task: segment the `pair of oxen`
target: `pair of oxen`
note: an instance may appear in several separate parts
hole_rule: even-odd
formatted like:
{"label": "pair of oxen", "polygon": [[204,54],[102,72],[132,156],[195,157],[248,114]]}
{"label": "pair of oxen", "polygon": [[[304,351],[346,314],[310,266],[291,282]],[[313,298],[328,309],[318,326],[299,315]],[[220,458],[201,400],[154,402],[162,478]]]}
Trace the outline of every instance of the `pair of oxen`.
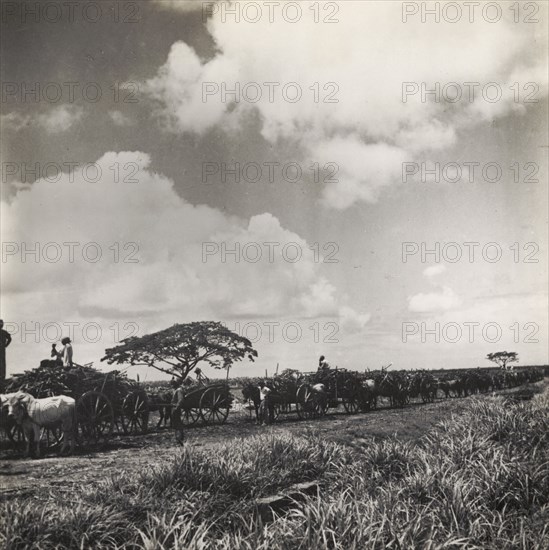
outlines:
{"label": "pair of oxen", "polygon": [[60,454],[65,454],[70,447],[70,453],[74,452],[74,445],[76,437],[76,414],[75,399],[63,395],[37,399],[30,394],[20,391],[12,394],[0,394],[0,407],[3,423],[14,422],[22,428],[26,439],[26,454],[32,457],[32,449],[31,442],[35,443],[36,456],[40,458],[40,446],[41,432],[43,428],[61,428],[63,436]]}

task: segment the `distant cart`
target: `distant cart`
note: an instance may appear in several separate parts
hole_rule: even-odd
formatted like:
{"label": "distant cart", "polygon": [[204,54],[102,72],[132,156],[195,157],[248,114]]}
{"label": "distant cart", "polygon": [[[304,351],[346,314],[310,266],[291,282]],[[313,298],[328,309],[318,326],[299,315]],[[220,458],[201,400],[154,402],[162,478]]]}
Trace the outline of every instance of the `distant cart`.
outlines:
{"label": "distant cart", "polygon": [[310,384],[318,383],[322,383],[325,387],[327,402],[327,408],[338,408],[341,404],[347,414],[354,414],[367,411],[374,407],[374,395],[370,388],[366,385],[359,373],[345,369],[335,368],[329,367],[318,371],[306,374]]}
{"label": "distant cart", "polygon": [[[325,415],[327,408],[326,395],[314,389],[314,384],[302,378],[295,378],[274,375],[275,377],[269,380],[267,385],[271,391],[269,395],[269,401],[272,407],[273,420],[278,419],[280,415],[289,415],[294,414],[301,419],[319,418]],[[261,402],[259,388],[260,380],[245,384],[242,389],[243,397],[252,403],[257,416]]]}

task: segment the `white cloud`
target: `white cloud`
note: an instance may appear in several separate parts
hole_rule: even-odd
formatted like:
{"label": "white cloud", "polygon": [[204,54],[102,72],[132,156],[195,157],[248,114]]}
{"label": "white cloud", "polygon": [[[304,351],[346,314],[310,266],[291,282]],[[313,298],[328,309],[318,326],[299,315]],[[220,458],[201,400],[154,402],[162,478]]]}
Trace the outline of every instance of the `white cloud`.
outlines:
{"label": "white cloud", "polygon": [[[204,5],[208,4],[202,0],[154,0],[154,2],[159,8],[164,9],[171,9],[176,11],[185,12],[192,12],[202,10]],[[207,2],[213,4],[215,0]]]}
{"label": "white cloud", "polygon": [[67,105],[61,105],[51,109],[47,112],[40,115],[37,118],[39,125],[43,127],[48,133],[53,134],[60,133],[66,131],[81,119],[84,113],[83,108],[72,104]]}
{"label": "white cloud", "polygon": [[[159,103],[159,112],[172,131],[202,133],[215,126],[234,128],[251,110],[259,112],[264,137],[274,143],[281,137],[296,143],[303,155],[311,157],[320,149],[347,141],[352,148],[367,150],[374,146],[391,151],[387,163],[403,156],[410,160],[423,151],[444,149],[454,144],[459,132],[470,132],[479,121],[500,117],[524,107],[515,103],[508,85],[520,77],[520,82],[539,82],[538,98],[547,93],[547,75],[543,72],[547,35],[539,32],[535,38],[523,27],[504,19],[496,25],[478,20],[472,26],[465,17],[461,23],[424,25],[418,18],[403,25],[400,4],[395,2],[338,3],[338,24],[315,24],[308,3],[301,4],[303,15],[297,23],[289,23],[279,14],[271,23],[266,15],[253,24],[227,16],[222,18],[220,9],[207,23],[219,52],[211,59],[204,61],[182,41],[174,44],[165,63],[145,87]],[[337,189],[327,185],[324,197],[325,205],[342,209],[358,202],[375,202],[384,188],[400,182],[392,173],[387,177],[371,178],[369,154],[358,154]],[[499,82],[506,97],[495,104],[485,101],[450,103],[443,99],[422,101],[420,91],[402,101],[403,81],[431,88],[449,82],[479,82],[481,86],[489,82]],[[294,103],[281,99],[283,86],[291,82],[299,83],[303,97]],[[222,99],[221,89],[224,84],[230,90],[240,85],[241,95],[239,103],[230,95]],[[245,102],[242,89],[249,83],[254,83],[247,92],[253,100],[258,89],[262,92],[258,102]],[[271,102],[266,82],[275,82],[275,100]],[[207,82],[216,93],[203,98],[202,87]],[[334,90],[335,104],[325,101]]]}
{"label": "white cloud", "polygon": [[[464,300],[459,296],[450,288],[446,286],[440,286],[441,291],[426,293],[419,293],[412,296],[408,297],[408,307],[409,311],[421,313],[430,313],[453,310],[461,306]],[[423,270],[423,275],[434,285],[439,286],[434,280],[438,276],[446,271],[445,265],[439,265],[429,266]]]}
{"label": "white cloud", "polygon": [[18,131],[29,125],[31,122],[30,116],[26,115],[22,115],[16,112],[11,112],[5,115],[1,115],[0,120],[2,128],[11,130]]}
{"label": "white cloud", "polygon": [[396,138],[396,143],[401,147],[414,153],[418,153],[430,150],[439,150],[447,148],[451,146],[455,143],[457,138],[456,131],[456,127],[449,124],[445,124],[435,119],[427,122],[419,123],[413,125],[409,127],[404,127],[398,131]]}
{"label": "white cloud", "polygon": [[23,115],[15,111],[1,116],[1,124],[4,129],[9,129],[15,131],[20,131],[26,127],[39,126],[44,129],[50,134],[54,134],[61,133],[67,130],[83,118],[84,108],[71,104],[57,106],[33,118],[29,115]]}
{"label": "white cloud", "polygon": [[[20,250],[7,258],[3,268],[2,284],[11,317],[38,319],[54,315],[57,319],[92,311],[127,316],[153,315],[158,324],[167,318],[195,320],[203,318],[226,319],[234,317],[287,317],[338,316],[344,301],[337,288],[324,277],[308,243],[297,234],[281,226],[278,219],[267,213],[254,216],[247,220],[229,216],[216,209],[203,205],[193,206],[176,194],[172,181],[151,171],[149,155],[137,152],[106,153],[87,176],[80,170],[57,181],[38,180],[27,190],[18,192],[10,204],[2,202],[3,241],[39,247],[38,263],[31,252],[22,263]],[[98,243],[102,254],[97,263],[85,261],[82,256],[86,243]],[[134,184],[120,174],[116,183],[114,166],[130,168]],[[68,242],[75,243],[75,262],[68,262]],[[361,314],[347,307],[345,317],[362,320]],[[60,250],[60,259],[50,262],[43,258],[47,243],[51,243],[48,256],[55,259]],[[123,263],[138,246],[137,263]],[[40,299],[30,298],[29,289],[41,290]],[[103,175],[97,182],[91,182],[98,171]],[[23,225],[17,220],[33,220]],[[215,252],[204,257],[204,250]],[[96,248],[92,247],[90,256],[94,257]],[[230,250],[239,250],[237,258]],[[116,245],[119,256],[115,262]],[[129,242],[137,244],[124,247]]]}
{"label": "white cloud", "polygon": [[111,119],[116,126],[129,126],[133,125],[133,120],[120,111],[116,110],[112,110],[114,111],[109,111],[109,115]]}
{"label": "white cloud", "polygon": [[446,271],[446,267],[442,264],[438,264],[438,265],[431,266],[426,268],[423,272],[423,273],[428,279],[432,279],[432,278],[445,272]]}
{"label": "white cloud", "polygon": [[383,189],[395,183],[401,175],[401,167],[406,158],[406,151],[383,143],[375,144],[366,144],[361,141],[358,136],[349,136],[345,138],[337,137],[311,145],[311,157],[322,166],[329,163],[336,163],[338,172],[332,177],[338,181],[334,183],[327,182],[323,200],[326,205],[336,209],[346,209],[357,200],[362,200],[366,202],[376,202]]}
{"label": "white cloud", "polygon": [[368,313],[364,313],[362,314],[358,313],[353,309],[347,306],[341,306],[339,313],[341,326],[348,332],[358,332],[362,330],[369,322],[372,316]]}
{"label": "white cloud", "polygon": [[449,287],[443,287],[442,292],[422,293],[417,294],[408,298],[408,307],[411,312],[428,313],[445,311],[457,308],[463,303],[461,298]]}

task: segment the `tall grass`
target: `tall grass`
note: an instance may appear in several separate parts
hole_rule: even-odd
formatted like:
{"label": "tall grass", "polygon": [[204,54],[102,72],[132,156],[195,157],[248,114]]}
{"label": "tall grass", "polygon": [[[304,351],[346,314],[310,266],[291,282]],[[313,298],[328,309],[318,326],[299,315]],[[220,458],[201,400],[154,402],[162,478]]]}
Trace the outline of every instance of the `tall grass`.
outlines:
{"label": "tall grass", "polygon": [[[506,549],[541,550],[549,547],[549,394],[548,390],[530,401],[513,404],[498,398],[473,398],[463,415],[445,420],[416,443],[402,442],[395,438],[363,440],[361,447],[333,444],[316,436],[264,435],[234,441],[210,452],[186,448],[166,463],[136,474],[131,472],[76,491],[69,503],[60,493],[43,496],[43,505],[24,498],[4,506],[0,516],[1,545],[6,548],[50,548],[225,549],[260,550],[305,548],[324,549]],[[309,498],[267,525],[254,512],[254,499],[277,492],[295,482],[318,478],[321,483],[321,498]]]}

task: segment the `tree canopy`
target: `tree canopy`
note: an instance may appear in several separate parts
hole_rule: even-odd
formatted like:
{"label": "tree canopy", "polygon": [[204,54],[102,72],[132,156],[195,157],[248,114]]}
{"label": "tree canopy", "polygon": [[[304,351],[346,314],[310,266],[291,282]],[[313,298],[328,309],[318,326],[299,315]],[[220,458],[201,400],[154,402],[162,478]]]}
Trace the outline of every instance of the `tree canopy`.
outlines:
{"label": "tree canopy", "polygon": [[229,368],[232,364],[246,358],[253,362],[258,355],[249,340],[233,332],[219,322],[209,321],[203,321],[184,324],[176,324],[166,329],[150,334],[139,337],[131,337],[122,341],[120,345],[105,350],[105,356],[101,360],[109,363],[137,365],[152,367],[160,371],[171,375],[182,381],[195,369],[201,361],[217,369]]}
{"label": "tree canopy", "polygon": [[489,353],[486,358],[500,366],[502,369],[506,369],[507,364],[519,361],[517,352],[500,351],[502,352]]}

